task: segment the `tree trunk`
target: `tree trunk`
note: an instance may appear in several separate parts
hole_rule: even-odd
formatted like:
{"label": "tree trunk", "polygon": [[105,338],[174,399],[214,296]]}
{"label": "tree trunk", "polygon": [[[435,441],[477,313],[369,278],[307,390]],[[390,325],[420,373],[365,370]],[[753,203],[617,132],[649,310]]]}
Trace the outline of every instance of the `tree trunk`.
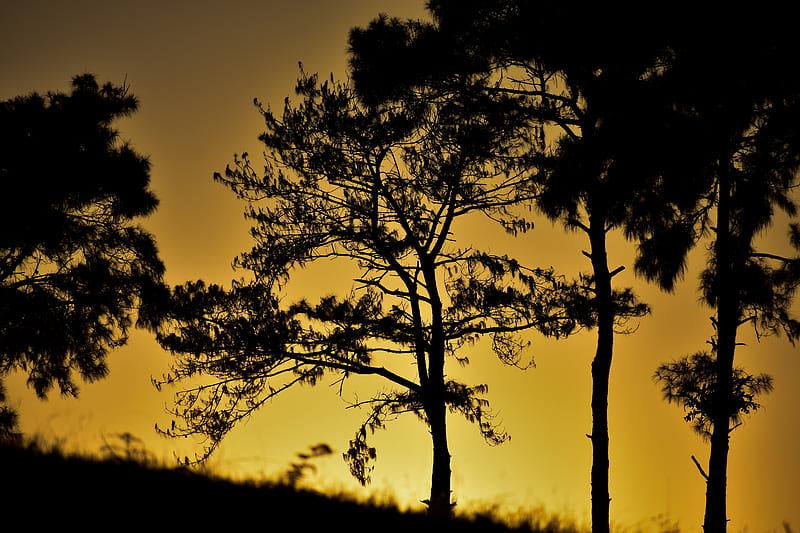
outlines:
{"label": "tree trunk", "polygon": [[431,340],[428,349],[428,377],[424,394],[426,415],[429,421],[433,447],[433,457],[429,514],[434,517],[447,519],[452,515],[451,494],[451,481],[450,454],[448,444],[446,418],[447,406],[445,394],[445,338],[442,320],[442,305],[438,290],[436,275],[436,266],[429,256],[422,261],[423,273],[428,290],[429,303],[431,310]]}
{"label": "tree trunk", "polygon": [[[715,413],[710,444],[709,466],[706,493],[706,500],[704,522],[703,528],[705,533],[725,533],[727,526],[727,507],[726,500],[727,478],[727,468],[729,445],[729,419],[727,414],[720,409],[715,409]],[[723,387],[726,381],[730,384],[730,379],[726,380],[722,373],[730,376],[730,372],[725,372],[721,367],[725,364],[718,355],[717,364],[719,368],[717,378],[717,387]]]}
{"label": "tree trunk", "polygon": [[433,460],[430,497],[428,513],[432,516],[438,518],[450,518],[452,511],[451,498],[451,479],[450,456],[447,439],[446,422],[446,410],[443,401],[440,406],[434,406],[433,412],[429,412],[430,426],[433,445]]}
{"label": "tree trunk", "polygon": [[591,402],[592,418],[592,464],[591,477],[592,529],[593,533],[610,533],[609,451],[608,408],[609,379],[613,354],[614,318],[611,279],[609,271],[606,244],[606,230],[603,218],[594,216],[590,218],[589,234],[596,295],[596,309],[598,316],[598,333],[596,351],[591,369],[592,375],[592,398]]}
{"label": "tree trunk", "polygon": [[[732,382],[738,315],[735,310],[736,301],[730,302],[731,298],[727,296],[718,300],[720,306],[717,312],[718,324],[718,334],[716,354],[715,386],[713,403],[712,432],[710,444],[704,525],[704,533],[725,533],[727,526],[727,469],[729,449],[731,401]],[[727,292],[734,294],[735,290],[731,287]]]}
{"label": "tree trunk", "polygon": [[730,171],[721,170],[719,180],[719,195],[715,246],[716,264],[716,278],[715,282],[717,326],[715,386],[712,407],[712,424],[704,522],[704,533],[725,533],[727,528],[727,510],[726,499],[731,405],[732,381],[737,332],[740,316],[740,304],[736,287],[736,267],[737,261],[730,221],[732,182]]}

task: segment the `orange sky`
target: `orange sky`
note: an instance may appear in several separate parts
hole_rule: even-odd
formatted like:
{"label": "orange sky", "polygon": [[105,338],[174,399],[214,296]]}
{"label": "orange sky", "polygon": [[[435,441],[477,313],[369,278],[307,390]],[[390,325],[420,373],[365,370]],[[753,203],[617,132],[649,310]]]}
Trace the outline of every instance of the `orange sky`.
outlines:
{"label": "orange sky", "polygon": [[[299,60],[308,72],[344,76],[347,29],[366,23],[381,11],[400,17],[425,16],[423,0],[170,1],[94,1],[64,2],[52,1],[4,2],[0,24],[0,99],[32,91],[67,90],[70,77],[87,71],[118,84],[126,79],[141,102],[140,111],[120,124],[123,136],[151,158],[153,187],[162,202],[156,215],[145,221],[158,242],[171,284],[197,278],[224,283],[240,275],[229,269],[233,257],[251,246],[240,203],[210,176],[224,168],[235,152],[260,153],[256,138],[261,128],[253,97],[277,107],[292,90]],[[533,340],[537,368],[525,372],[503,366],[477,345],[466,370],[450,365],[450,374],[468,383],[489,383],[489,398],[513,440],[494,449],[484,444],[476,429],[453,417],[450,422],[454,498],[461,504],[492,501],[506,508],[539,507],[587,523],[589,515],[590,428],[590,366],[595,334],[584,333],[563,342]],[[610,393],[612,522],[628,530],[654,530],[662,519],[680,523],[682,531],[700,531],[705,486],[689,457],[707,460],[708,446],[682,421],[680,408],[665,404],[651,376],[659,363],[703,349],[710,333],[709,310],[697,306],[696,277],[704,253],[695,253],[692,269],[674,295],[663,295],[626,271],[614,280],[631,285],[654,309],[632,336],[618,337]],[[800,369],[796,350],[784,339],[757,341],[747,334],[736,359],[753,373],[766,372],[775,377],[775,391],[763,399],[764,408],[733,433],[729,474],[730,532],[781,531],[783,520],[800,529],[800,460],[796,454]],[[8,378],[10,403],[21,411],[22,430],[84,450],[96,450],[115,433],[131,432],[160,458],[192,453],[191,443],[157,438],[152,425],[168,421],[163,408],[171,399],[169,391],[156,392],[149,379],[165,371],[170,359],[147,333],[136,332],[127,346],[110,355],[111,377],[82,387],[80,398],[38,401],[18,374]],[[270,474],[285,470],[295,453],[321,441],[342,452],[364,414],[348,408],[331,387],[291,390],[230,435],[211,464],[236,476]],[[402,503],[416,504],[427,495],[431,449],[426,429],[413,417],[398,420],[373,438],[379,453],[371,491],[393,492]],[[530,266],[556,266],[568,275],[588,268],[581,239],[543,221],[532,233],[515,240],[486,222],[478,221],[467,232],[493,251],[514,254]],[[338,454],[322,461],[314,481],[349,490],[357,487]],[[302,272],[292,290],[311,296],[331,289],[338,271],[325,267]],[[612,263],[630,266],[631,247],[617,240],[611,253]],[[344,392],[366,394],[381,382],[353,382]],[[341,293],[351,286],[346,276],[341,276]]]}

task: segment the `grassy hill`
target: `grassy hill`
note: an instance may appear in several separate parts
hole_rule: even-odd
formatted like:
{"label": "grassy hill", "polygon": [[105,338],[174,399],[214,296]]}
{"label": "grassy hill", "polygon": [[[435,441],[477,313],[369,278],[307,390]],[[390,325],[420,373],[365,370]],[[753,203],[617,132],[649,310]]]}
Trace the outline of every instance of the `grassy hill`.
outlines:
{"label": "grassy hill", "polygon": [[219,528],[252,528],[262,531],[310,531],[403,533],[444,532],[497,532],[565,531],[556,523],[540,526],[523,525],[511,527],[487,516],[458,517],[446,523],[436,522],[422,513],[402,512],[388,505],[361,503],[349,498],[330,496],[273,482],[235,482],[193,472],[187,469],[159,467],[128,460],[104,460],[65,455],[28,444],[28,446],[0,446],[0,467],[2,486],[0,505],[5,523],[19,523],[20,530],[46,531],[67,528],[88,531],[146,530],[165,531],[178,530],[213,531]]}

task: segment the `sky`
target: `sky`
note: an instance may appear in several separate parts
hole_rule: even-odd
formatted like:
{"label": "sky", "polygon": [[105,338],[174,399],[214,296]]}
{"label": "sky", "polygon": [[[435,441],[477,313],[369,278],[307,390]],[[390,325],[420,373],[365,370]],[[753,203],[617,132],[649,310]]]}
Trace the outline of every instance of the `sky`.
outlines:
{"label": "sky", "polygon": [[[260,116],[253,104],[254,97],[279,110],[285,96],[291,95],[301,61],[306,71],[345,78],[348,29],[364,25],[381,12],[402,18],[426,18],[423,0],[105,1],[0,1],[0,99],[37,91],[68,90],[71,77],[90,71],[102,82],[127,83],[140,102],[140,111],[118,123],[121,135],[152,162],[152,187],[161,202],[158,211],[142,224],[155,235],[171,285],[197,279],[226,284],[244,274],[231,269],[232,259],[251,245],[241,202],[211,178],[239,153],[259,154]],[[560,342],[532,337],[535,368],[524,370],[503,366],[482,345],[475,346],[468,368],[449,367],[450,374],[467,383],[487,383],[493,409],[512,440],[495,448],[486,445],[475,428],[453,416],[449,419],[454,498],[460,507],[490,505],[504,511],[541,510],[588,525],[591,463],[590,364],[594,349],[594,332],[585,332]],[[681,408],[666,404],[652,376],[658,364],[704,349],[711,333],[709,309],[700,306],[696,278],[705,256],[702,248],[693,253],[686,278],[673,294],[664,294],[634,276],[630,267],[615,279],[621,285],[631,285],[654,312],[631,326],[632,334],[617,336],[609,396],[612,524],[624,530],[650,530],[677,525],[684,531],[701,531],[705,485],[690,456],[706,463],[709,446],[683,422]],[[124,433],[133,434],[154,457],[168,461],[200,450],[198,443],[160,438],[153,425],[166,425],[173,390],[156,391],[150,380],[169,370],[170,354],[163,352],[149,333],[137,331],[126,346],[109,355],[110,376],[81,387],[79,398],[36,399],[20,373],[7,377],[10,404],[20,411],[22,431],[82,451],[98,451]],[[763,408],[732,434],[728,491],[730,531],[756,533],[783,530],[783,521],[800,528],[800,463],[796,445],[800,412],[800,358],[785,338],[756,339],[745,331],[736,360],[751,372],[772,374],[776,391],[763,398]],[[296,454],[322,441],[338,452],[320,461],[307,483],[332,490],[359,490],[340,457],[366,413],[348,407],[348,402],[382,384],[367,380],[347,386],[343,398],[329,385],[287,391],[230,434],[209,464],[214,470],[236,478],[275,476],[286,470]],[[430,444],[426,428],[413,417],[398,419],[372,438],[379,454],[368,495],[394,497],[403,507],[420,508],[430,486]],[[588,269],[582,238],[544,221],[523,237],[512,238],[487,221],[475,220],[462,230],[493,252],[510,253],[529,266],[554,266],[568,276]],[[349,290],[351,283],[344,271],[325,265],[300,272],[290,289],[307,297]],[[632,247],[615,236],[610,251],[611,266],[631,266]],[[765,247],[780,242],[784,227],[765,237]]]}

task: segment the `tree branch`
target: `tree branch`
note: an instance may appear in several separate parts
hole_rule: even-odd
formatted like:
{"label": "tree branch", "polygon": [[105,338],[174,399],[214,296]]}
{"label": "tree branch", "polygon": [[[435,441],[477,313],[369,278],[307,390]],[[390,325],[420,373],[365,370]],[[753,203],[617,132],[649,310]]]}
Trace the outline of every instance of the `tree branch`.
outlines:
{"label": "tree branch", "polygon": [[691,458],[695,465],[698,469],[703,478],[707,481],[708,481],[709,477],[708,476],[694,455],[692,455]]}

